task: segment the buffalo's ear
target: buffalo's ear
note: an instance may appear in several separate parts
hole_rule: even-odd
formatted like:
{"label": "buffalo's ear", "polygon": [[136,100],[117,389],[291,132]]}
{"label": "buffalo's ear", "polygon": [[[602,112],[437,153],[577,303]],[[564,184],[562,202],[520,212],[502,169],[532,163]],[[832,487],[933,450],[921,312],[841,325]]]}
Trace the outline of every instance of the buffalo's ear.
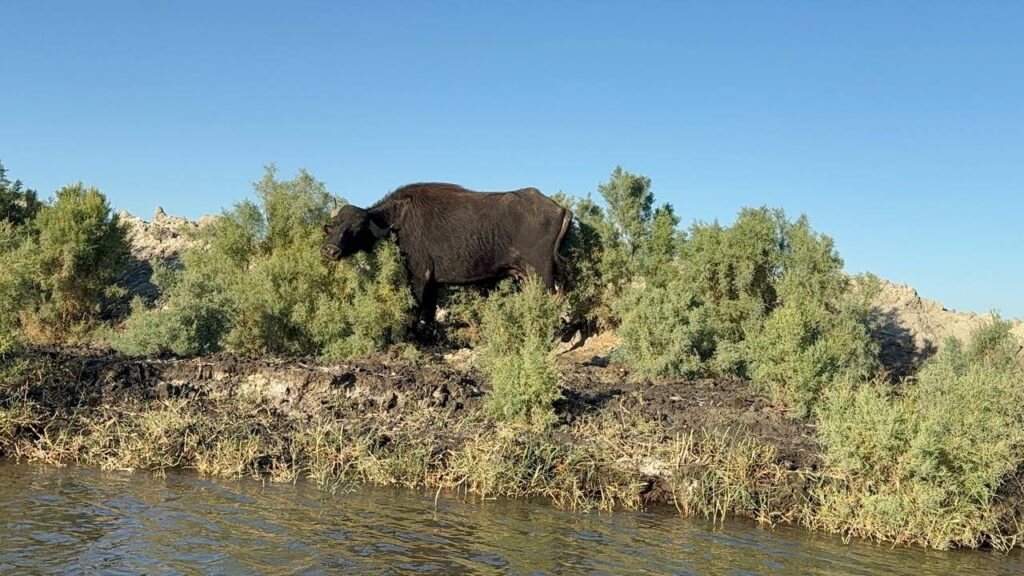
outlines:
{"label": "buffalo's ear", "polygon": [[371,219],[368,220],[369,229],[374,238],[379,240],[386,236],[390,233],[390,227],[380,227]]}
{"label": "buffalo's ear", "polygon": [[330,225],[324,225],[323,228],[324,232],[329,235],[331,230]]}

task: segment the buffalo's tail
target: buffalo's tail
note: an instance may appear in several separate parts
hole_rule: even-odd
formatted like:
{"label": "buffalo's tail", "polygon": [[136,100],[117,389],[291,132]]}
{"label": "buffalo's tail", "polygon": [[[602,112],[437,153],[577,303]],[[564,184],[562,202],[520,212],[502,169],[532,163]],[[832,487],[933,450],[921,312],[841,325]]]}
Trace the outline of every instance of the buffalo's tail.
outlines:
{"label": "buffalo's tail", "polygon": [[556,281],[556,293],[560,295],[564,293],[567,289],[567,280],[563,258],[560,253],[562,243],[571,225],[574,216],[571,210],[563,207],[563,217],[561,227],[554,244],[553,251],[553,257],[555,265]]}

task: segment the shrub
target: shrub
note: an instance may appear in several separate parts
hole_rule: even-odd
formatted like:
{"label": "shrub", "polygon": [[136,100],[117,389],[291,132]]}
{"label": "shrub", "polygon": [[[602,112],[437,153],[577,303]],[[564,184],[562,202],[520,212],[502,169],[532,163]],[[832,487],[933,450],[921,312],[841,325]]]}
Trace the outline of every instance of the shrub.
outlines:
{"label": "shrub", "polygon": [[641,248],[639,273],[643,278],[656,279],[663,274],[672,274],[676,272],[673,263],[682,248],[685,234],[677,228],[680,221],[671,204],[663,204],[654,212],[651,222],[651,232],[646,242]]}
{"label": "shrub", "polygon": [[828,469],[834,480],[821,490],[822,526],[855,534],[939,547],[992,545],[1005,549],[1024,534],[1013,503],[1021,498],[1020,484],[1024,463],[1024,368],[1015,356],[1016,347],[1005,323],[997,322],[976,332],[968,348],[954,342],[925,364],[914,381],[907,381],[899,390],[880,383],[838,387],[828,393],[821,412],[820,438],[824,446]]}
{"label": "shrub", "polygon": [[29,222],[36,214],[42,205],[38,199],[35,191],[25,188],[20,180],[11,181],[7,176],[7,169],[0,162],[0,221],[6,221],[15,226],[21,226]]}
{"label": "shrub", "polygon": [[[618,331],[622,344],[618,356],[641,377],[665,376],[684,377],[734,375],[753,378],[756,385],[799,414],[807,414],[821,387],[845,374],[867,375],[872,371],[876,352],[865,328],[866,309],[855,304],[842,265],[830,238],[812,231],[805,217],[791,223],[781,210],[743,209],[733,225],[695,223],[684,241],[662,241],[663,246],[676,246],[680,257],[672,259],[672,250],[663,250],[658,265],[647,268],[649,274],[633,284],[615,306],[621,321]],[[665,239],[672,221],[667,214],[660,237]]]}
{"label": "shrub", "polygon": [[870,377],[876,362],[877,346],[871,339],[860,316],[846,308],[836,308],[824,303],[794,301],[784,305],[773,312],[758,332],[749,339],[746,346],[752,381],[777,404],[789,408],[794,416],[805,417],[810,414],[824,388],[843,378],[850,377],[862,379]]}
{"label": "shrub", "polygon": [[400,255],[394,242],[382,242],[372,254],[361,254],[336,264],[327,262],[320,253],[323,224],[329,220],[329,208],[333,200],[322,184],[303,171],[293,180],[278,180],[272,165],[255,187],[259,203],[244,200],[200,233],[199,245],[183,254],[181,270],[164,270],[154,279],[164,292],[154,308],[138,307],[112,342],[117,349],[129,354],[153,354],[164,350],[184,355],[207,353],[223,348],[240,354],[317,355],[329,361],[376,351],[402,338],[411,300]]}
{"label": "shrub", "polygon": [[601,266],[604,255],[604,245],[599,230],[603,225],[603,211],[588,198],[574,199],[560,193],[553,198],[574,213],[574,219],[560,247],[560,251],[563,261],[563,282],[566,288],[565,294],[570,324],[588,330],[609,326],[612,314],[604,299],[606,288]]}
{"label": "shrub", "polygon": [[497,286],[482,285],[452,285],[450,286],[441,286],[439,290],[438,308],[442,311],[438,316],[440,325],[444,331],[443,335],[447,342],[453,345],[472,347],[480,344],[483,305],[487,297]]}
{"label": "shrub", "polygon": [[788,407],[797,415],[808,416],[823,387],[843,377],[865,379],[871,376],[877,362],[877,344],[873,342],[867,330],[868,307],[851,292],[851,283],[842,270],[842,261],[836,252],[831,239],[812,230],[806,218],[802,217],[787,227],[784,240],[787,248],[781,255],[782,271],[777,283],[778,304],[759,330],[750,336],[747,344],[751,378],[778,403]]}
{"label": "shrub", "polygon": [[482,344],[478,364],[491,383],[492,390],[486,404],[488,412],[497,420],[521,422],[543,427],[551,425],[555,419],[552,404],[560,395],[557,368],[552,357],[560,311],[556,301],[546,290],[542,282],[531,276],[517,292],[512,282],[507,281],[484,302],[482,314]]}
{"label": "shrub", "polygon": [[405,268],[397,244],[392,240],[381,242],[371,254],[358,254],[352,262],[336,266],[331,272],[331,290],[320,295],[311,317],[303,319],[303,323],[311,326],[314,342],[320,348],[323,359],[336,360],[370,353],[402,341],[405,334],[406,320],[414,302],[408,287]]}
{"label": "shrub", "polygon": [[[785,244],[786,222],[782,212],[764,209],[743,209],[732,226],[725,227],[717,223],[694,223],[680,248],[676,266],[663,265],[659,273],[633,289],[633,296],[619,303],[618,311],[622,321],[620,358],[632,366],[638,376],[696,376],[747,375],[747,357],[742,344],[749,335],[756,333],[773,306],[777,303],[776,284],[782,268],[782,251]],[[676,314],[662,317],[661,322],[650,322],[660,313],[650,309],[660,301],[672,301]],[[642,351],[666,348],[674,357],[661,358],[652,363],[652,357]],[[657,342],[658,334],[675,331],[676,339],[670,346]],[[665,324],[677,323],[691,327],[681,331]]]}
{"label": "shrub", "polygon": [[[618,332],[622,341],[619,358],[629,364],[639,376],[691,376],[746,372],[736,347],[759,324],[775,297],[772,279],[777,268],[779,238],[778,214],[766,210],[743,210],[733,227],[727,228],[715,223],[696,223],[691,228],[675,266],[663,265],[659,274],[634,285],[616,307],[622,322]],[[658,350],[665,350],[663,357],[657,358]]]}
{"label": "shrub", "polygon": [[153,355],[168,351],[180,356],[208,354],[218,350],[220,339],[227,330],[229,301],[222,293],[204,289],[205,284],[195,276],[174,272],[160,266],[154,273],[155,283],[165,292],[159,308],[152,308],[141,298],[133,299],[131,313],[119,331],[113,333],[112,346],[122,353],[133,356]]}
{"label": "shrub", "polygon": [[677,279],[663,286],[633,286],[624,293],[617,305],[623,321],[616,332],[623,344],[616,357],[631,367],[637,376],[648,377],[662,376],[695,377],[708,373],[708,363],[714,355],[717,342],[713,319],[709,317],[710,308],[698,306],[695,295]]}
{"label": "shrub", "polygon": [[23,237],[9,221],[0,220],[0,358],[12,350],[20,339],[19,328],[20,328],[19,313],[25,305],[31,292],[30,285],[30,274],[27,268],[30,262],[30,255]]}
{"label": "shrub", "polygon": [[618,323],[614,303],[636,277],[650,275],[670,263],[677,251],[683,235],[677,228],[678,220],[671,205],[665,204],[655,210],[650,178],[631,173],[617,166],[607,181],[598,186],[598,193],[605,205],[600,206],[589,197],[574,199],[560,192],[553,198],[562,205],[573,210],[575,219],[561,247],[566,266],[568,311],[572,323],[590,328],[610,328]]}
{"label": "shrub", "polygon": [[129,249],[125,227],[112,212],[106,199],[97,189],[85,187],[79,183],[59,190],[53,203],[43,206],[30,224],[31,230],[17,238],[7,231],[4,243],[17,246],[4,256],[5,266],[15,270],[4,272],[8,279],[2,283],[19,296],[15,299],[20,330],[29,338],[38,342],[59,341],[94,328],[105,302],[119,291],[113,284],[128,263]]}

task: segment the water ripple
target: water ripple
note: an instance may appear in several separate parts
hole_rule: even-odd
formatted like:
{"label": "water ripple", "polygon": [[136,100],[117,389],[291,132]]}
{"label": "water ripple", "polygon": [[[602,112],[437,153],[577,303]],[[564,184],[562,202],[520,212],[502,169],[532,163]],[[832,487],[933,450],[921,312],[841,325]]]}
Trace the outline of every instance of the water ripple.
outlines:
{"label": "water ripple", "polygon": [[465,502],[456,494],[435,503],[434,494],[373,488],[329,495],[304,484],[274,485],[250,481],[214,482],[186,474],[155,475],[106,473],[90,469],[55,469],[0,464],[0,504],[7,519],[0,524],[0,573],[105,574],[362,574],[535,574],[866,575],[914,574],[923,576],[1024,573],[1024,555],[981,552],[937,552],[856,542],[846,545],[836,538],[793,528],[768,530],[735,519],[722,526],[678,518],[668,510],[645,513],[571,514],[542,505],[511,501]]}

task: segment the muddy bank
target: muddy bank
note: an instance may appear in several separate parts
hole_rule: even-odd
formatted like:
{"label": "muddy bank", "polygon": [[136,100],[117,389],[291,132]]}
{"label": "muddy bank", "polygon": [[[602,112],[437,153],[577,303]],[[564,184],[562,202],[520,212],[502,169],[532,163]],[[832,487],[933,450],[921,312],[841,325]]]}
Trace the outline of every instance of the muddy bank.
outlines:
{"label": "muddy bank", "polygon": [[[311,360],[276,360],[244,358],[228,354],[189,359],[141,359],[77,349],[54,349],[37,352],[37,360],[52,366],[62,382],[34,390],[34,400],[54,411],[65,407],[116,406],[127,402],[193,398],[228,400],[235,398],[257,398],[287,418],[307,419],[326,411],[339,420],[357,422],[372,417],[375,425],[386,426],[420,410],[440,411],[454,419],[475,417],[489,385],[471,368],[449,355],[426,353],[414,360],[395,354],[382,354],[342,364],[323,365]],[[627,414],[656,424],[666,437],[698,433],[752,439],[775,450],[780,465],[790,470],[814,471],[818,469],[819,451],[811,425],[788,417],[785,412],[749,390],[747,383],[738,379],[683,381],[629,382],[628,373],[597,355],[581,361],[588,351],[581,354],[565,354],[559,359],[563,398],[555,404],[560,429],[598,414]]]}

